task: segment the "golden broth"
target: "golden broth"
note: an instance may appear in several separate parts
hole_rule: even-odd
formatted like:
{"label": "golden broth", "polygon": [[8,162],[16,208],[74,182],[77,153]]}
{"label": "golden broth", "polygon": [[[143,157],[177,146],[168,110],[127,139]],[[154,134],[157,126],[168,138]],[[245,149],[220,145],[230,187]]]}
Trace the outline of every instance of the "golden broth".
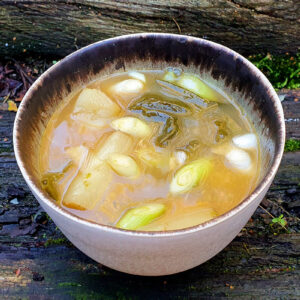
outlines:
{"label": "golden broth", "polygon": [[[196,76],[169,69],[165,71],[143,71],[115,74],[90,83],[70,99],[66,99],[52,116],[41,139],[39,166],[42,186],[62,207],[81,217],[101,224],[114,225],[118,224],[132,208],[155,203],[162,204],[164,208],[160,214],[135,229],[142,230],[172,230],[196,225],[227,212],[243,200],[255,187],[259,173],[259,150],[252,126],[233,101],[221,92],[208,86]],[[184,167],[201,159],[209,163],[209,168],[204,172],[200,163],[195,175],[199,179],[185,192],[172,192],[172,183]],[[115,121],[128,116],[136,118],[143,122],[137,126],[129,127]],[[134,161],[136,169],[117,165],[122,159],[127,163]],[[256,146],[247,145],[248,136],[256,140]]]}

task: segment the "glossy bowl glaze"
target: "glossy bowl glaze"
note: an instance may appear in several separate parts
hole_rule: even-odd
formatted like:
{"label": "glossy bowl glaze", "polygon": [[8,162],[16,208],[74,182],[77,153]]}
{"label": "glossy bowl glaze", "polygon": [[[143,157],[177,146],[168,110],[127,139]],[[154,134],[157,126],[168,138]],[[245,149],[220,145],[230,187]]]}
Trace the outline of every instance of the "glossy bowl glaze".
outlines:
{"label": "glossy bowl glaze", "polygon": [[[163,275],[177,273],[199,265],[214,256],[232,241],[249,219],[265,195],[277,171],[283,152],[285,137],[284,117],[280,101],[270,83],[260,71],[239,54],[221,45],[197,38],[179,35],[148,33],[123,36],[98,42],[79,50],[63,59],[48,70],[34,83],[22,101],[16,117],[14,129],[14,146],[17,162],[28,185],[41,205],[69,240],[84,253],[99,262],[111,268],[132,274],[147,275]],[[64,97],[94,79],[108,74],[136,69],[163,69],[169,66],[179,67],[186,71],[197,74],[235,99],[248,116],[258,133],[262,152],[262,169],[259,183],[255,190],[237,206],[223,215],[197,226],[180,230],[161,232],[128,231],[94,223],[77,217],[57,206],[42,189],[38,177],[38,150],[41,136],[50,117]]]}

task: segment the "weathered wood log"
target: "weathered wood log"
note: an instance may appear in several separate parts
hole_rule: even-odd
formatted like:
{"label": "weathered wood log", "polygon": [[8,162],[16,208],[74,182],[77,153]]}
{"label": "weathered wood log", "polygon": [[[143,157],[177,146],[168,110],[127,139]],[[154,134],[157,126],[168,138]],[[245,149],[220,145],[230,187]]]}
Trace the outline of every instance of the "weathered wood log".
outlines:
{"label": "weathered wood log", "polygon": [[[298,299],[300,295],[299,281],[300,273],[300,224],[299,220],[300,210],[300,152],[285,153],[278,173],[266,197],[251,219],[235,240],[218,255],[201,266],[177,275],[152,278],[132,276],[113,271],[93,261],[71,245],[56,228],[55,224],[48,218],[30,192],[20,173],[14,158],[12,143],[12,130],[15,113],[6,111],[0,111],[0,284],[0,299],[130,299],[143,298],[147,299],[208,298],[221,299],[229,297],[240,299],[251,299],[256,297],[260,299]],[[295,101],[298,91],[283,91],[279,94],[284,98],[283,105],[286,116],[290,116],[286,123],[289,129],[289,137],[299,136],[299,122],[290,127],[289,119],[300,120],[300,102]],[[287,230],[282,228],[278,224],[273,224],[271,214],[278,217],[282,212],[288,221]]]}
{"label": "weathered wood log", "polygon": [[0,54],[21,54],[25,52],[33,52],[60,55],[65,55],[81,47],[93,42],[118,35],[141,32],[160,32],[179,33],[201,37],[224,44],[244,54],[266,52],[296,52],[300,46],[300,39],[299,1],[295,0],[278,1],[268,0],[260,1],[250,0],[226,0],[206,1],[190,0],[186,1],[140,0],[117,1],[105,0],[50,0],[46,1],[36,0],[1,0],[0,5]]}
{"label": "weathered wood log", "polygon": [[286,137],[287,139],[292,138],[300,139],[300,89],[296,89],[298,90],[282,90],[278,92],[279,97],[282,101],[282,104],[284,112],[286,128]]}
{"label": "weathered wood log", "polygon": [[74,248],[63,246],[50,247],[46,248],[1,246],[0,261],[0,299],[126,299],[222,299],[234,297],[238,299],[299,299],[300,294],[299,283],[300,272],[299,267],[300,234],[296,235],[281,235],[277,237],[267,239],[246,237],[239,237],[223,251],[210,261],[198,267],[180,274],[155,278],[132,276],[111,270],[96,263]]}

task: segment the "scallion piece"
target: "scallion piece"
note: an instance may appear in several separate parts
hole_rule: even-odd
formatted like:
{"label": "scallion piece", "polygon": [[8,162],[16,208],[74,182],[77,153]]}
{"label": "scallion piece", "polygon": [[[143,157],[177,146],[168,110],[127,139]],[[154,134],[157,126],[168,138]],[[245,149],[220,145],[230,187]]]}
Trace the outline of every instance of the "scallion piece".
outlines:
{"label": "scallion piece", "polygon": [[150,223],[155,219],[162,215],[165,212],[166,208],[164,204],[154,203],[150,204],[149,204],[138,207],[133,208],[128,210],[121,218],[116,225],[116,227],[123,229],[134,230],[136,230]]}
{"label": "scallion piece", "polygon": [[170,184],[170,192],[173,194],[182,194],[187,192],[197,185],[205,180],[208,174],[212,168],[212,164],[210,160],[203,158],[192,162],[184,166],[176,172],[176,173]]}

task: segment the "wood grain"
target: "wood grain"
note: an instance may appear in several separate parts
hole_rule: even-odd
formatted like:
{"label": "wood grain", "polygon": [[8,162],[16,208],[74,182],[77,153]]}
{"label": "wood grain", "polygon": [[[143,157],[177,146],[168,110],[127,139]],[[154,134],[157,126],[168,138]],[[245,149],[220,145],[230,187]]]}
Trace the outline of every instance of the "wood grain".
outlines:
{"label": "wood grain", "polygon": [[293,138],[300,139],[300,89],[296,89],[298,90],[283,90],[279,92],[279,97],[284,101],[282,102],[286,124],[286,137],[289,138]]}
{"label": "wood grain", "polygon": [[225,45],[244,54],[250,54],[264,52],[279,53],[299,51],[300,43],[300,26],[299,11],[300,3],[296,0],[277,1],[269,0],[260,1],[236,0],[217,0],[213,1],[183,0],[174,1],[152,0],[120,0],[116,1],[104,0],[50,0],[46,1],[36,0],[1,0],[0,5],[0,55],[21,55],[25,52],[31,52],[53,54],[63,56],[81,47],[93,42],[119,35],[142,32],[157,32],[180,33],[208,39]]}

